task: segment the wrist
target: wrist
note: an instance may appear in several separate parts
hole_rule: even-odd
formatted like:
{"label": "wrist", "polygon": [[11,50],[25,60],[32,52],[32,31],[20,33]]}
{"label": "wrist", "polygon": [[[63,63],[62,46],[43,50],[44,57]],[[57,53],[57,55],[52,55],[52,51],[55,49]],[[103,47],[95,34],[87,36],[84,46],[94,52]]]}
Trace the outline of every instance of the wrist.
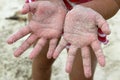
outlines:
{"label": "wrist", "polygon": [[65,9],[66,11],[67,9],[63,1],[64,0],[27,0],[24,2],[29,3],[36,1],[49,1],[53,3],[53,5],[55,5]]}
{"label": "wrist", "polygon": [[72,8],[78,11],[80,10],[81,11],[87,11],[95,13],[96,13],[100,14],[93,9],[92,8],[80,5],[76,5]]}

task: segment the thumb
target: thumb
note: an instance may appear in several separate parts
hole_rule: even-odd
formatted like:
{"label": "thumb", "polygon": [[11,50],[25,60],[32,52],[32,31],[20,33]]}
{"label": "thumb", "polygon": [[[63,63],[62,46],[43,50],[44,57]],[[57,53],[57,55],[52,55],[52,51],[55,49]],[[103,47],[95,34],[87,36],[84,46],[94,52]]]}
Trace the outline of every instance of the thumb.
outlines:
{"label": "thumb", "polygon": [[102,30],[104,34],[108,35],[112,32],[111,31],[107,22],[106,21],[102,24],[101,29]]}
{"label": "thumb", "polygon": [[38,3],[39,2],[32,2],[30,3],[25,3],[21,11],[22,14],[26,14],[30,12],[34,13],[35,9],[36,10]]}
{"label": "thumb", "polygon": [[99,16],[97,16],[96,20],[98,27],[99,28],[100,28],[103,33],[107,35],[108,35],[112,32],[111,31],[107,22],[101,15]]}

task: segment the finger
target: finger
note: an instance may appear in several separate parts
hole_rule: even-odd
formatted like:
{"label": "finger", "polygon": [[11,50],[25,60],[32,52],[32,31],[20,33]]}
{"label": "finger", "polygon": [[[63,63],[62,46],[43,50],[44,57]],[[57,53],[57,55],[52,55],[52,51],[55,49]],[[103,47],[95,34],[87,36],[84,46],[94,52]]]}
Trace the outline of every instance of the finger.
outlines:
{"label": "finger", "polygon": [[14,53],[14,54],[17,58],[19,56],[26,50],[36,41],[37,37],[36,36],[31,34],[22,44]]}
{"label": "finger", "polygon": [[28,26],[21,28],[20,30],[12,35],[7,39],[7,43],[10,44],[14,43],[15,42],[26,35],[30,33],[30,30]]}
{"label": "finger", "polygon": [[38,4],[38,2],[34,2],[30,3],[25,3],[21,11],[22,14],[26,14],[30,12],[35,10],[37,8]]}
{"label": "finger", "polygon": [[53,54],[53,58],[56,59],[63,49],[66,47],[67,43],[64,39],[65,38],[61,38],[61,39],[58,45]]}
{"label": "finger", "polygon": [[94,51],[98,61],[101,66],[105,66],[105,57],[102,50],[100,43],[97,39],[96,41],[92,42],[91,46],[93,50]]}
{"label": "finger", "polygon": [[47,58],[50,59],[51,59],[52,56],[57,44],[58,39],[54,39],[50,40],[48,53],[47,54]]}
{"label": "finger", "polygon": [[73,63],[77,49],[75,46],[70,46],[70,48],[68,52],[68,54],[66,66],[66,72],[69,73],[71,72]]}
{"label": "finger", "polygon": [[109,35],[111,32],[109,26],[107,22],[103,17],[99,15],[99,16],[96,17],[96,21],[98,26],[102,31],[104,34]]}
{"label": "finger", "polygon": [[31,59],[35,58],[40,52],[44,46],[46,44],[47,40],[43,38],[41,38],[37,43],[34,48],[29,57]]}
{"label": "finger", "polygon": [[28,3],[24,4],[24,5],[21,11],[22,14],[26,14],[30,12],[30,8],[29,3]]}
{"label": "finger", "polygon": [[91,59],[89,47],[83,47],[82,49],[81,47],[81,51],[83,63],[84,73],[87,78],[91,77],[92,74],[91,69]]}

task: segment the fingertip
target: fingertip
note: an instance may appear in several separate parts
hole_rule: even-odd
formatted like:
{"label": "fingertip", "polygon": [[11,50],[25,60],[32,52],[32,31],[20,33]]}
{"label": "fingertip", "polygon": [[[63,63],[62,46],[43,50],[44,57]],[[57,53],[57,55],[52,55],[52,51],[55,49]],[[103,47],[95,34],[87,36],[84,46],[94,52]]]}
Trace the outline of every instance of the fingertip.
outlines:
{"label": "fingertip", "polygon": [[32,53],[29,55],[29,59],[31,59],[31,60],[35,58],[35,54],[34,56]]}
{"label": "fingertip", "polygon": [[92,73],[90,68],[89,68],[87,69],[86,69],[85,73],[85,77],[88,78],[90,78],[92,75]]}
{"label": "fingertip", "polygon": [[10,38],[9,38],[5,41],[9,44],[11,44],[15,42]]}
{"label": "fingertip", "polygon": [[19,50],[15,50],[14,55],[15,57],[19,57],[20,55],[20,51]]}
{"label": "fingertip", "polygon": [[66,67],[65,71],[68,73],[71,73],[71,68],[70,67]]}
{"label": "fingertip", "polygon": [[8,44],[14,44],[12,43],[16,42],[14,35],[12,35],[8,37],[6,41]]}
{"label": "fingertip", "polygon": [[89,78],[93,75],[90,74],[85,75],[86,78]]}
{"label": "fingertip", "polygon": [[88,78],[89,78],[93,75],[90,73],[85,73],[85,77]]}
{"label": "fingertip", "polygon": [[66,71],[68,73],[70,73],[70,70],[66,68],[65,72]]}
{"label": "fingertip", "polygon": [[31,60],[33,60],[33,56],[30,55],[29,58]]}
{"label": "fingertip", "polygon": [[21,10],[18,12],[21,14],[23,14],[23,11]]}
{"label": "fingertip", "polygon": [[100,66],[104,67],[105,65],[105,59],[102,59],[102,57],[99,61]]}
{"label": "fingertip", "polygon": [[37,57],[37,54],[36,53],[32,51],[29,56],[29,57],[31,60]]}
{"label": "fingertip", "polygon": [[59,56],[58,55],[55,51],[53,54],[53,58],[55,59]]}
{"label": "fingertip", "polygon": [[110,35],[111,34],[111,30],[105,29],[106,28],[102,29],[103,33],[107,35]]}
{"label": "fingertip", "polygon": [[14,53],[15,58],[16,57],[18,57],[20,56],[16,53]]}
{"label": "fingertip", "polygon": [[14,55],[16,57],[18,57],[24,52],[19,48],[15,50]]}
{"label": "fingertip", "polygon": [[72,65],[71,64],[67,62],[66,67],[66,69],[65,69],[67,73],[71,73],[72,69]]}
{"label": "fingertip", "polygon": [[50,59],[52,58],[51,55],[47,55],[47,58]]}
{"label": "fingertip", "polygon": [[20,12],[21,14],[25,14],[25,13],[22,9]]}
{"label": "fingertip", "polygon": [[106,23],[104,23],[101,29],[102,29],[103,33],[107,35],[108,35],[112,32],[111,31],[108,24]]}
{"label": "fingertip", "polygon": [[21,14],[27,14],[30,10],[30,8],[28,4],[27,3],[25,4],[24,5],[21,11],[20,10]]}
{"label": "fingertip", "polygon": [[12,42],[8,40],[5,41],[9,44],[12,44]]}
{"label": "fingertip", "polygon": [[53,59],[56,59],[58,57],[55,55],[53,55]]}
{"label": "fingertip", "polygon": [[104,67],[105,66],[105,62],[101,62],[101,66]]}
{"label": "fingertip", "polygon": [[50,59],[52,58],[53,53],[54,52],[49,50],[47,54],[47,58]]}

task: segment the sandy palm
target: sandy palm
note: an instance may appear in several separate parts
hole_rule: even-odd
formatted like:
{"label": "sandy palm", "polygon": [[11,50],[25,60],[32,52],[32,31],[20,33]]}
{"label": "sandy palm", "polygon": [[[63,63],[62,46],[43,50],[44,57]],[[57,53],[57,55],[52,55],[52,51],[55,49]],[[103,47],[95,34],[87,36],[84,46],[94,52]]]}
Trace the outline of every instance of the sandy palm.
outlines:
{"label": "sandy palm", "polygon": [[44,46],[48,39],[49,41],[50,39],[48,54],[47,53],[48,58],[51,58],[52,52],[53,54],[55,47],[56,49],[56,46],[58,39],[60,36],[62,32],[63,25],[64,19],[66,12],[66,10],[61,5],[61,7],[56,5],[51,2],[47,1],[38,1],[36,2],[28,3],[23,7],[22,12],[24,14],[31,12],[32,12],[33,16],[31,20],[28,25],[27,25],[19,30],[19,31],[15,33],[11,36],[10,36],[7,41],[10,45],[11,44],[15,42],[25,36],[29,34],[31,35],[22,43],[22,45],[15,51],[14,55],[17,56],[21,55],[24,51],[28,49],[33,43],[34,45],[34,42],[38,41],[35,46],[33,50],[30,55],[30,58],[34,58],[41,50],[43,46]]}
{"label": "sandy palm", "polygon": [[91,75],[91,64],[90,55],[89,46],[91,46],[93,50],[94,51],[100,65],[103,66],[105,65],[105,60],[102,49],[101,48],[100,42],[98,41],[97,30],[99,28],[95,27],[98,26],[104,33],[108,35],[110,32],[109,27],[108,29],[108,25],[107,23],[102,16],[93,10],[91,9],[80,6],[77,6],[72,9],[72,10],[67,13],[65,21],[64,32],[63,37],[60,41],[54,53],[53,57],[56,58],[57,58],[57,57],[60,53],[67,45],[67,44],[71,44],[68,52],[68,56],[67,60],[66,71],[69,72],[71,71],[73,62],[76,54],[76,51],[80,48],[82,52],[83,63],[85,75],[86,77],[90,77]]}

